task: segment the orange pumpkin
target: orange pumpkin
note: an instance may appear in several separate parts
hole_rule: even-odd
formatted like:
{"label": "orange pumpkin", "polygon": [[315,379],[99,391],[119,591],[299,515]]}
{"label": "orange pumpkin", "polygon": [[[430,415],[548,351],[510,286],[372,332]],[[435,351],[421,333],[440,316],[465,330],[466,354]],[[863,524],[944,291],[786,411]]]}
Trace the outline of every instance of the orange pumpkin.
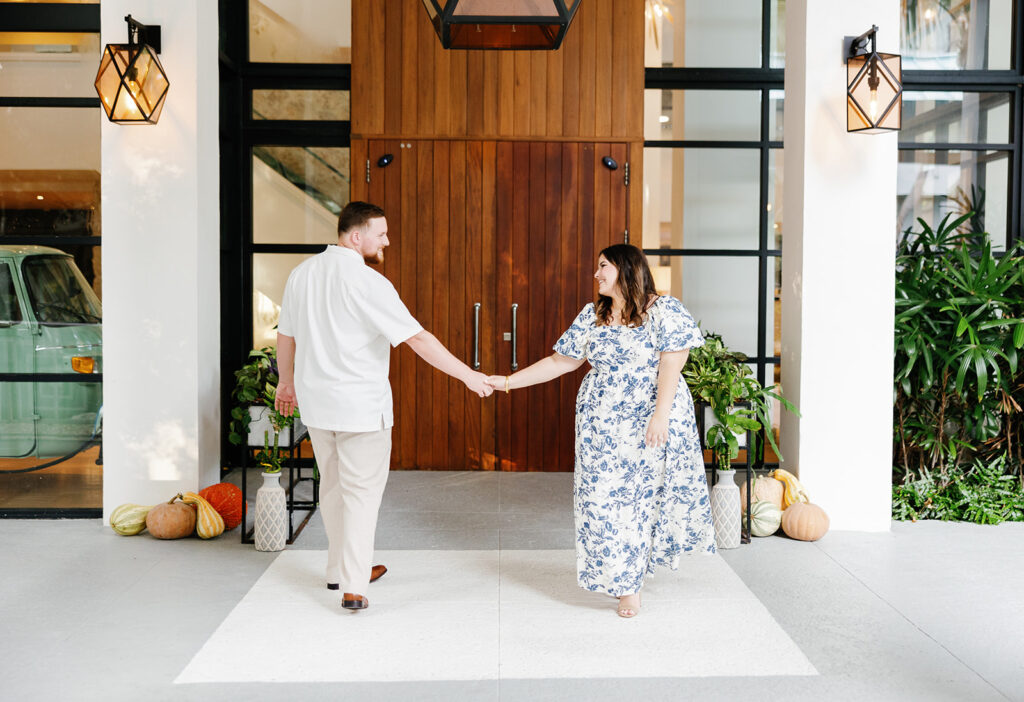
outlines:
{"label": "orange pumpkin", "polygon": [[[783,482],[770,476],[757,476],[752,482],[753,502],[764,501],[773,502],[781,511],[785,486]],[[744,514],[748,506],[748,502],[746,494],[746,481],[744,480],[739,483],[741,509]]]}
{"label": "orange pumpkin", "polygon": [[804,541],[814,541],[822,537],[828,530],[830,522],[828,516],[821,507],[810,503],[797,502],[786,508],[782,516],[782,528],[785,534],[791,538]]}
{"label": "orange pumpkin", "polygon": [[188,536],[194,532],[196,523],[196,511],[190,506],[177,500],[182,496],[178,494],[170,502],[158,504],[150,510],[146,517],[146,527],[152,536],[159,539],[176,539]]}
{"label": "orange pumpkin", "polygon": [[218,483],[205,488],[198,493],[202,497],[218,512],[225,522],[225,530],[235,529],[243,520],[242,495],[240,488],[230,483]]}

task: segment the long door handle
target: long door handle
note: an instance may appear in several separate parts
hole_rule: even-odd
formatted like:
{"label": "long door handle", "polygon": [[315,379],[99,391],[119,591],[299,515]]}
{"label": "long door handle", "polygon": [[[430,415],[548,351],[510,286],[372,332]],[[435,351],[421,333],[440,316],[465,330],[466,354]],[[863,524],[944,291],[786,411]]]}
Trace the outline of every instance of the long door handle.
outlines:
{"label": "long door handle", "polygon": [[479,370],[480,366],[479,345],[479,335],[480,315],[481,303],[478,302],[474,304],[474,330],[473,335],[473,364],[472,366],[474,370]]}
{"label": "long door handle", "polygon": [[511,341],[512,345],[511,362],[511,370],[514,372],[518,370],[517,355],[517,316],[518,304],[514,302],[511,307]]}

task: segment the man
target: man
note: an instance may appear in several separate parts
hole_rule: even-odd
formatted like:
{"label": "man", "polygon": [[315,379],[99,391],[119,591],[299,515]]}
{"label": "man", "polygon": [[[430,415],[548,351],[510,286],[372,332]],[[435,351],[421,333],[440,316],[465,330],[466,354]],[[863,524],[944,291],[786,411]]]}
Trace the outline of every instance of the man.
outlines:
{"label": "man", "polygon": [[[393,419],[392,396],[388,378],[390,346],[406,343],[422,358],[447,374],[464,382],[469,389],[484,398],[493,392],[484,374],[476,372],[460,361],[418,323],[403,304],[391,282],[365,263],[380,264],[389,241],[383,209],[365,202],[351,202],[340,212],[338,244],[296,266],[287,280],[278,327],[278,356],[279,378],[275,404],[277,411],[289,416],[298,405],[309,432],[320,473],[320,505],[328,538],[327,587],[342,590],[342,608],[357,611],[369,605],[364,593],[371,578],[371,562],[378,511],[389,470]],[[374,565],[372,575],[374,580],[387,569]]]}

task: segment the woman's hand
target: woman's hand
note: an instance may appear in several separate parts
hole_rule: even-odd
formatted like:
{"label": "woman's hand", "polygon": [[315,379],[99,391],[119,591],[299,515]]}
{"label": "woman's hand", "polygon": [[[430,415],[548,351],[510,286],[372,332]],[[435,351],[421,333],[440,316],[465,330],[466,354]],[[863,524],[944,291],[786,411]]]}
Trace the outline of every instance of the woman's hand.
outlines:
{"label": "woman's hand", "polygon": [[660,414],[656,412],[652,417],[648,426],[645,437],[645,444],[649,447],[659,447],[665,445],[668,440],[669,427],[668,416]]}
{"label": "woman's hand", "polygon": [[505,380],[506,376],[500,375],[493,375],[488,377],[486,382],[495,390],[499,391],[504,392],[505,388]]}

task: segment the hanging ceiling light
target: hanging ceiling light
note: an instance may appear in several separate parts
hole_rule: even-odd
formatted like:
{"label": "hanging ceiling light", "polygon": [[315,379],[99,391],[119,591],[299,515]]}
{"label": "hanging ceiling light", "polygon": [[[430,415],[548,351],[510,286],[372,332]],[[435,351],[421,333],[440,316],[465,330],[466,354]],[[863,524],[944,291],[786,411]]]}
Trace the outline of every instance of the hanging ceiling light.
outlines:
{"label": "hanging ceiling light", "polygon": [[581,0],[423,0],[423,5],[445,49],[558,49]]}
{"label": "hanging ceiling light", "polygon": [[94,84],[109,121],[121,124],[156,124],[162,111],[169,86],[166,74],[157,57],[161,47],[161,29],[159,25],[143,25],[127,14],[125,18],[129,31],[129,44],[106,44]]}
{"label": "hanging ceiling light", "polygon": [[[873,26],[870,30],[852,40],[847,56],[847,86],[848,132],[877,133],[899,130],[901,126],[902,92],[901,56],[896,54],[883,54],[876,51],[877,26]],[[866,48],[870,40],[870,51]]]}

